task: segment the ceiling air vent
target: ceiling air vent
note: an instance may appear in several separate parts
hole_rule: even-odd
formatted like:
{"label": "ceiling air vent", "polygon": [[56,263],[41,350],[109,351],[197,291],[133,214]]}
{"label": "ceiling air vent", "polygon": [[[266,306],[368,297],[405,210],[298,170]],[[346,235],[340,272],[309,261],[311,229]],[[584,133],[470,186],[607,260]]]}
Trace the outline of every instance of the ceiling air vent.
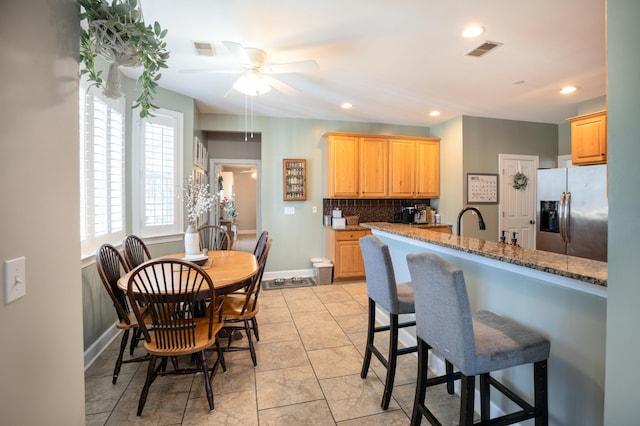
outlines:
{"label": "ceiling air vent", "polygon": [[495,42],[489,41],[487,41],[482,44],[473,50],[469,52],[466,54],[467,56],[480,57],[491,51],[496,48],[502,45],[502,43]]}
{"label": "ceiling air vent", "polygon": [[197,55],[200,56],[214,56],[215,52],[214,48],[212,44],[207,42],[200,42],[194,41],[193,44]]}

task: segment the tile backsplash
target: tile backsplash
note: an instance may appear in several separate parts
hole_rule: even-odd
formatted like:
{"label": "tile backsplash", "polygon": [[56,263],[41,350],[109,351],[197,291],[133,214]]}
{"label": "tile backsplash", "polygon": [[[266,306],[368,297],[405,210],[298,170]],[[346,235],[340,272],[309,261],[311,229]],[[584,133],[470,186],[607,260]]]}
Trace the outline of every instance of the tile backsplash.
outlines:
{"label": "tile backsplash", "polygon": [[423,205],[430,206],[430,199],[331,199],[325,198],[323,201],[323,215],[330,215],[333,208],[340,208],[345,216],[360,215],[359,222],[394,222],[394,216],[400,213],[403,206]]}

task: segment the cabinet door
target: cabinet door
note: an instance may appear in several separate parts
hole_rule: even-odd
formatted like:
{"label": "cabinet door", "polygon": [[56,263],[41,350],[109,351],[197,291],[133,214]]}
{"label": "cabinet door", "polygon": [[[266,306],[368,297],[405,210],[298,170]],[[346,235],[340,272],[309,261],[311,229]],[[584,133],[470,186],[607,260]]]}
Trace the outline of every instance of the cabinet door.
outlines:
{"label": "cabinet door", "polygon": [[360,138],[360,189],[362,197],[386,197],[388,193],[388,140],[381,138]]}
{"label": "cabinet door", "polygon": [[439,141],[416,141],[416,197],[421,198],[439,198],[440,179],[440,173],[439,166],[440,162],[439,145]]}
{"label": "cabinet door", "polygon": [[327,197],[349,197],[354,198],[358,196],[359,180],[358,182],[359,142],[358,137],[342,136],[329,136],[329,154],[328,158],[329,162],[327,169]]}
{"label": "cabinet door", "polygon": [[589,115],[571,122],[572,160],[572,164],[601,164],[607,162],[607,120],[606,113]]}
{"label": "cabinet door", "polygon": [[356,241],[336,241],[336,260],[335,264],[336,270],[334,273],[335,278],[341,278],[360,277],[365,275],[364,266],[359,241],[355,240]]}
{"label": "cabinet door", "polygon": [[389,181],[389,196],[394,197],[413,197],[415,189],[415,141],[411,140],[395,140],[391,139],[389,143],[389,156],[390,172]]}

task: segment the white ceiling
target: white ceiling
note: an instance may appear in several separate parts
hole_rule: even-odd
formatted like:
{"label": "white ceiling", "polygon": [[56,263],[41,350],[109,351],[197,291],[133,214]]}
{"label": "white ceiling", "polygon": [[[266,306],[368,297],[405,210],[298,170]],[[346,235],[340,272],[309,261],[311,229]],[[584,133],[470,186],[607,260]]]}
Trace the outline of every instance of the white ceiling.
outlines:
{"label": "white ceiling", "polygon": [[[156,20],[169,31],[166,39],[171,56],[159,82],[161,87],[193,97],[202,113],[245,114],[245,96],[233,91],[225,98],[237,74],[185,73],[188,69],[234,67],[238,62],[221,42],[225,40],[263,49],[268,53],[267,63],[281,63],[313,59],[319,64],[319,71],[302,74],[280,74],[278,78],[300,90],[302,94],[291,96],[275,91],[253,98],[254,115],[372,122],[429,126],[463,115],[561,124],[565,118],[576,115],[578,103],[606,94],[605,0],[395,0],[180,0],[143,0],[142,5],[145,19],[149,24]],[[487,40],[504,44],[480,59],[466,54]],[[476,39],[463,39],[460,32],[469,23],[483,24],[487,31]],[[196,56],[192,41],[212,42],[217,50],[214,57]],[[568,84],[578,85],[581,90],[570,96],[561,96],[558,89]],[[346,101],[353,103],[352,110],[342,110],[339,105]],[[435,108],[442,114],[434,119],[427,114]],[[137,71],[123,68],[125,75],[136,77]]]}

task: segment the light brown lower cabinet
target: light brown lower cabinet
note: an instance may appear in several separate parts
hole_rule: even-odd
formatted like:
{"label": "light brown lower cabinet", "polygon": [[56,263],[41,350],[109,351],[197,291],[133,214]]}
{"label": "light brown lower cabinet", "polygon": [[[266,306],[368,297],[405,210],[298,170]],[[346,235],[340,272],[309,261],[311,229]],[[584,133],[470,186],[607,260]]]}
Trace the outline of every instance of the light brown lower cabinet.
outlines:
{"label": "light brown lower cabinet", "polygon": [[371,230],[339,230],[328,228],[325,230],[326,238],[326,257],[332,261],[334,265],[334,279],[349,278],[365,278],[365,270],[359,243],[359,239],[365,236],[371,234]]}

